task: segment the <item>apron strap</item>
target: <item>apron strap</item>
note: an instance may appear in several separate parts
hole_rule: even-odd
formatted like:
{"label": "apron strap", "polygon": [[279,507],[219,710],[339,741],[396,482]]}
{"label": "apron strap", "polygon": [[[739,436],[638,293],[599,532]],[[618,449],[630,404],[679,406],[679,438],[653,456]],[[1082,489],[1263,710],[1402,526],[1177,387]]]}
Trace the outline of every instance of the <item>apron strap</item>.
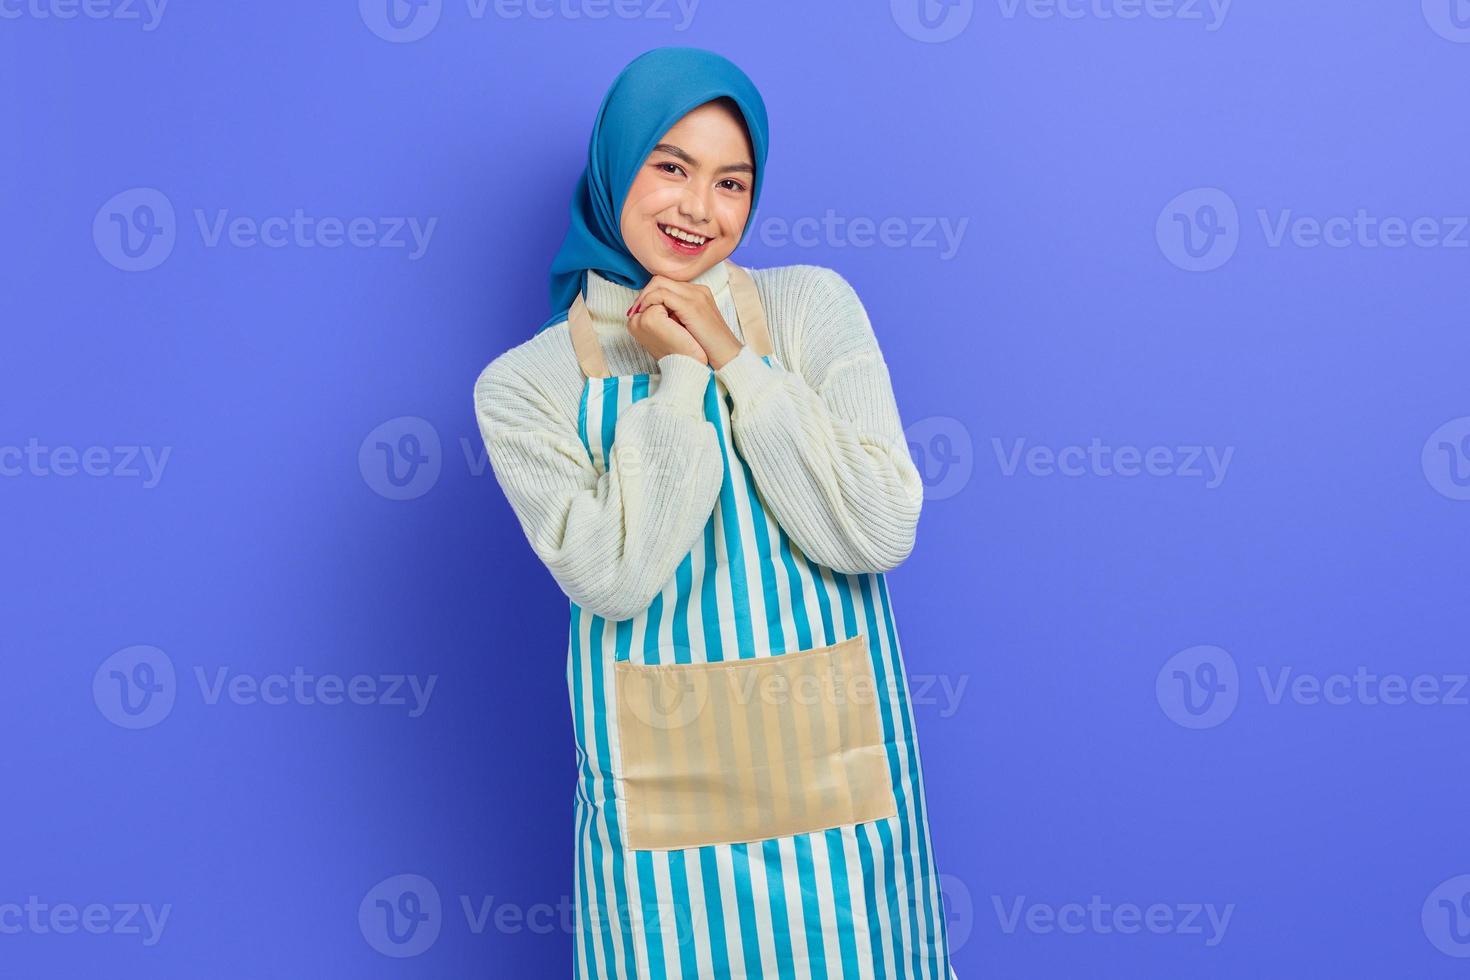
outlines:
{"label": "apron strap", "polygon": [[[756,353],[763,356],[773,353],[766,317],[753,279],[747,270],[727,260],[728,283],[733,297],[740,328],[746,343]],[[593,326],[590,312],[587,308],[583,296],[579,291],[568,311],[569,331],[578,362],[584,374],[592,378],[604,378],[610,376],[603,351]]]}
{"label": "apron strap", "polygon": [[568,313],[570,335],[579,364],[587,377],[603,378],[608,377],[609,373],[601,346],[597,338],[582,294],[579,291]]}
{"label": "apron strap", "polygon": [[756,354],[765,355],[773,353],[766,317],[754,282],[748,271],[732,262],[727,261],[729,281],[737,312],[740,327],[746,343]]}

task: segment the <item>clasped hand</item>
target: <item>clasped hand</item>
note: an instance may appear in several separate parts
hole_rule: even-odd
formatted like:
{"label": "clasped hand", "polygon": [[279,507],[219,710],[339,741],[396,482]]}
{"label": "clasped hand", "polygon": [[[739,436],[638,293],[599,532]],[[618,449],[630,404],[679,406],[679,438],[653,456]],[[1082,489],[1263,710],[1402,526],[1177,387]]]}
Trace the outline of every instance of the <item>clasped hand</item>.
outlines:
{"label": "clasped hand", "polygon": [[742,345],[730,329],[718,307],[712,292],[707,286],[674,280],[661,276],[653,276],[640,292],[629,312],[629,332],[656,360],[670,353],[683,353],[717,370],[740,352]]}

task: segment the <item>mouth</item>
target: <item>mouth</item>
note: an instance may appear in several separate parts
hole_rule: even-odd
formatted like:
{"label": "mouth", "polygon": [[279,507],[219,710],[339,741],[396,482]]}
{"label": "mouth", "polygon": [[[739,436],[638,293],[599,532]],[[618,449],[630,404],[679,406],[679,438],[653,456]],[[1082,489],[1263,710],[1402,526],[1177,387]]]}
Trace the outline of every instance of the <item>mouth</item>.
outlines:
{"label": "mouth", "polygon": [[689,256],[700,254],[714,238],[710,236],[701,235],[673,225],[658,223],[662,238],[669,247],[678,254]]}

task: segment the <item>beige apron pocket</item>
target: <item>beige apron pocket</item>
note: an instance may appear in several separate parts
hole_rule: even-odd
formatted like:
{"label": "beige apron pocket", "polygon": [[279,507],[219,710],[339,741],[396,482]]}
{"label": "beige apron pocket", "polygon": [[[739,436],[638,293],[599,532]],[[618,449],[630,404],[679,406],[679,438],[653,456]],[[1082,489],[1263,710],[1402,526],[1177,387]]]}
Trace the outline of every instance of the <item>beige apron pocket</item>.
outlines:
{"label": "beige apron pocket", "polygon": [[639,850],[674,850],[723,843],[753,842],[893,817],[897,811],[879,719],[876,686],[866,635],[861,634],[835,644],[782,655],[699,664],[615,664],[622,780],[629,848]]}

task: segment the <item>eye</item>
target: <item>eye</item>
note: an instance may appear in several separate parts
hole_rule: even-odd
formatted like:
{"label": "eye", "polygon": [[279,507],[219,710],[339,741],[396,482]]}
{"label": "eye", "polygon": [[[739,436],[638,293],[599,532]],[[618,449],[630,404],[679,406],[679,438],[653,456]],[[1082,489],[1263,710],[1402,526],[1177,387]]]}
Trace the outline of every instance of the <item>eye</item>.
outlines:
{"label": "eye", "polygon": [[672,168],[672,170],[662,170],[663,173],[671,175],[675,173],[683,174],[683,169],[677,164],[667,161],[662,161],[653,165],[657,168]]}
{"label": "eye", "polygon": [[730,185],[726,188],[738,192],[743,192],[745,189],[744,185],[732,178],[728,178],[722,181],[721,181],[719,186]]}

